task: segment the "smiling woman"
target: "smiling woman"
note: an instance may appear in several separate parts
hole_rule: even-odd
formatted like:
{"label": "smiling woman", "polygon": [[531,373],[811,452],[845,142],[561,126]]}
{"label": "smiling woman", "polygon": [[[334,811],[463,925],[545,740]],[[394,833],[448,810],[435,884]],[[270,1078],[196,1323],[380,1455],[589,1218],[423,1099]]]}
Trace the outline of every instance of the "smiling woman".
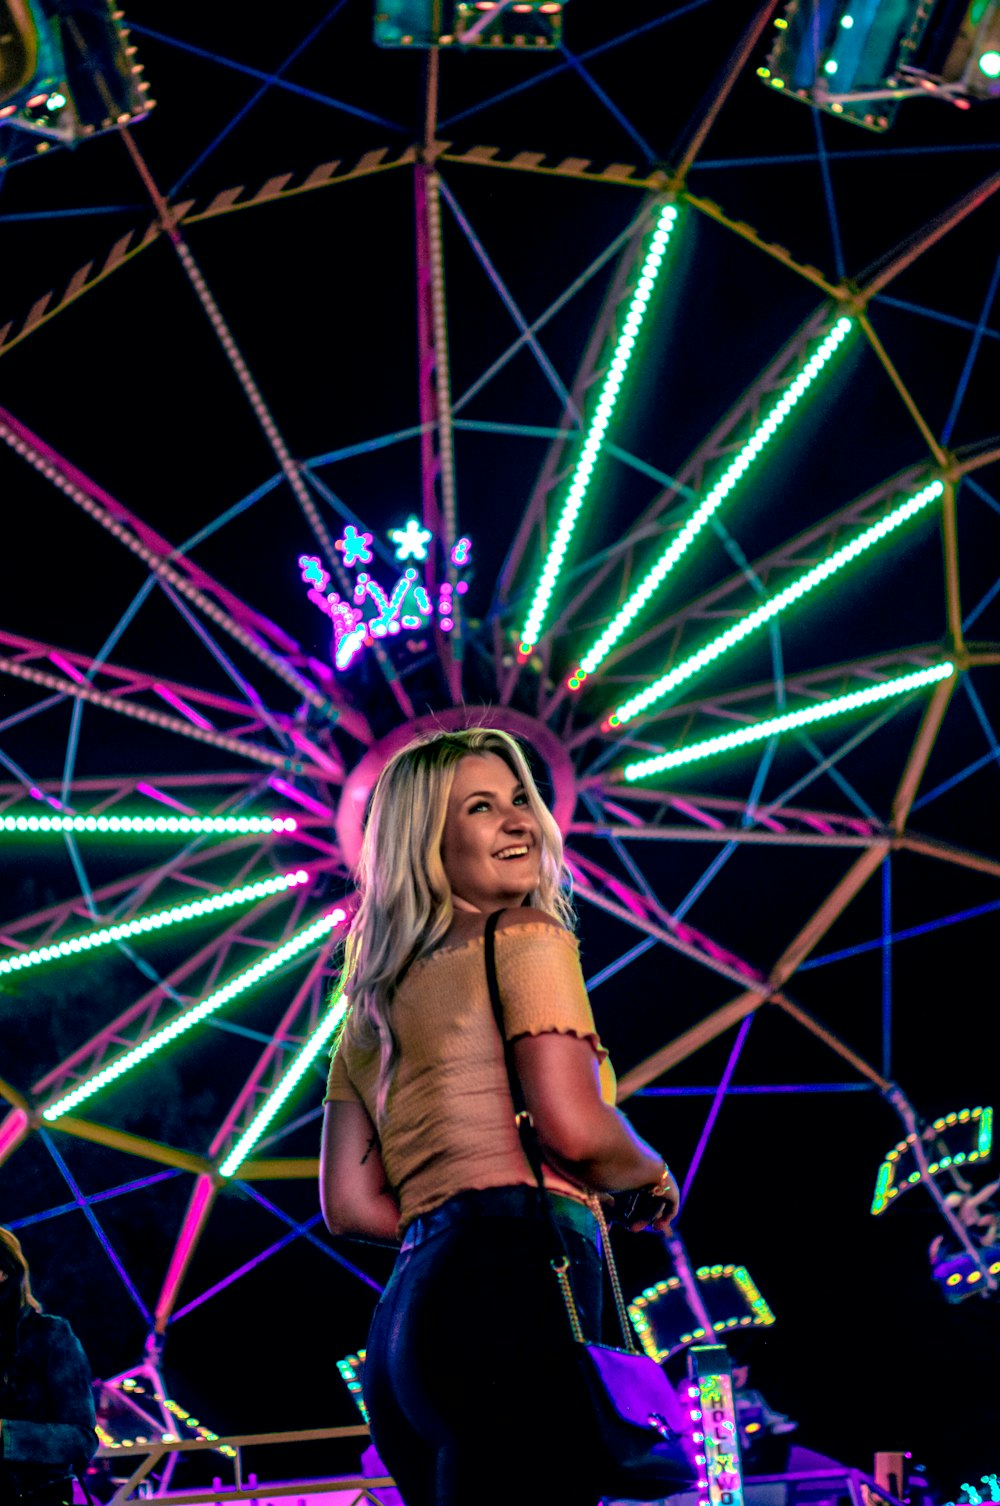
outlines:
{"label": "smiling woman", "polygon": [[490,914],[493,910],[522,903],[538,886],[541,852],[540,824],[521,778],[498,753],[486,752],[466,756],[457,767],[449,799],[442,843],[442,857],[455,909]]}
{"label": "smiling woman", "polygon": [[[520,1502],[592,1506],[598,1495],[565,1312],[550,1262],[549,1230],[516,1126],[506,1063],[508,1046],[543,1155],[545,1187],[567,1256],[583,1330],[593,1340],[600,1337],[601,1265],[593,1196],[648,1187],[647,1225],[667,1229],[677,1194],[662,1157],[640,1138],[614,1105],[615,1083],[584,989],[565,884],[559,828],[541,800],[520,745],[503,731],[478,729],[442,734],[407,746],[390,760],[376,786],[359,866],[360,903],[345,950],[345,978],[351,1006],[329,1073],[321,1173],[321,1204],[331,1233],[402,1242],[400,1257],[376,1312],[367,1348],[364,1389],[376,1445],[409,1506],[506,1500],[514,1477]],[[504,1040],[490,1004],[485,947],[486,922],[500,911],[494,946]],[[459,1351],[449,1341],[456,1314],[485,1313],[472,1344]],[[573,1447],[542,1449],[528,1423],[543,1416],[554,1437],[573,1438]],[[493,1481],[483,1478],[483,1459],[504,1457],[505,1472]]]}

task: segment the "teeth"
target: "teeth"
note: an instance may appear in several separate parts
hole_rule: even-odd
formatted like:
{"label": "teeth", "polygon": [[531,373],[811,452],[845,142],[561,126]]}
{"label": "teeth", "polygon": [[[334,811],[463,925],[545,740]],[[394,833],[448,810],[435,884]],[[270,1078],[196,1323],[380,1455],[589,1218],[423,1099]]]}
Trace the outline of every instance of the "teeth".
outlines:
{"label": "teeth", "polygon": [[527,846],[520,846],[501,850],[496,856],[500,859],[526,855],[529,850]]}

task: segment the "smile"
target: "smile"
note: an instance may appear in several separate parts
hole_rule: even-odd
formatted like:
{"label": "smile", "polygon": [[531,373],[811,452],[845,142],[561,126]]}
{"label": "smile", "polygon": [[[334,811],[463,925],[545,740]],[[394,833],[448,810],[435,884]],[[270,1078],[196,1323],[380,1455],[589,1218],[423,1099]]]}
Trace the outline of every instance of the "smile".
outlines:
{"label": "smile", "polygon": [[525,844],[513,846],[505,848],[494,854],[494,857],[501,860],[508,860],[525,856],[529,853],[529,846]]}

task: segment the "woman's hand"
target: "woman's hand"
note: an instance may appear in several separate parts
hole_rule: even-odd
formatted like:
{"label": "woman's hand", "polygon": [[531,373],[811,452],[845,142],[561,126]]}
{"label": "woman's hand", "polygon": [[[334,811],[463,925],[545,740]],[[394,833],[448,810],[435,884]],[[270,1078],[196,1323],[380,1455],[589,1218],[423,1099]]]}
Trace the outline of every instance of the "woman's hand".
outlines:
{"label": "woman's hand", "polygon": [[664,1164],[662,1178],[654,1186],[641,1188],[627,1195],[615,1220],[633,1232],[651,1230],[663,1234],[668,1234],[679,1206],[680,1194],[669,1168]]}

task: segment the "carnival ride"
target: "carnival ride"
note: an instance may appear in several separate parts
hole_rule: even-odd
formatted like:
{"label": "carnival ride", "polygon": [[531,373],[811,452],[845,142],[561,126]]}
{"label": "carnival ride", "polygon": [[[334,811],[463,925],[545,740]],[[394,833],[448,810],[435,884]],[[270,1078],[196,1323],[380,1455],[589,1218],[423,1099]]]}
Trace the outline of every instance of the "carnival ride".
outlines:
{"label": "carnival ride", "polygon": [[[834,191],[831,169],[863,150],[815,135],[808,151],[740,159],[810,172],[825,215],[776,235],[743,219],[744,183],[724,207],[696,188],[710,131],[738,139],[755,63],[777,7],[765,4],[742,34],[726,10],[728,63],[666,162],[593,74],[604,52],[653,45],[697,5],[628,28],[591,18],[592,45],[493,95],[462,75],[473,101],[441,123],[437,101],[453,59],[426,54],[420,139],[316,164],[273,128],[287,168],[257,184],[206,188],[213,139],[169,192],[172,47],[213,71],[261,74],[257,98],[332,111],[367,131],[382,117],[285,77],[146,31],[162,66],[156,116],[63,158],[63,186],[85,154],[125,150],[154,210],[106,206],[127,224],[108,252],[65,270],[51,293],[22,265],[3,335],[5,486],[36,564],[19,591],[6,562],[0,833],[11,875],[31,870],[48,894],[3,923],[0,963],[0,1162],[14,1228],[82,1211],[153,1343],[278,1249],[305,1241],[372,1288],[378,1283],[261,1188],[309,1182],[323,1052],[341,1015],[335,968],[366,801],[386,757],[417,732],[484,719],[529,741],[565,836],[578,902],[608,923],[609,953],[590,979],[601,1028],[624,1044],[621,1097],[706,1091],[659,1081],[698,1052],[728,1043],[683,1184],[690,1190],[756,1017],[766,1006],[846,1063],[853,1081],[797,1086],[878,1090],[903,1119],[904,1145],[922,1152],[924,1121],[895,1081],[892,952],[903,937],[995,910],[1000,861],[979,821],[949,805],[943,832],[915,829],[912,817],[967,779],[991,778],[999,749],[988,711],[1000,646],[984,634],[995,617],[996,441],[988,426],[997,334],[988,324],[1000,266],[967,232],[995,210],[1000,171],[970,185],[937,178],[926,214],[892,194],[893,148],[863,146],[885,192],[878,210]],[[417,394],[406,412],[408,377],[385,374],[385,425],[343,389],[331,430],[328,392],[316,398],[316,343],[306,371],[291,371],[294,343],[234,261],[235,226],[284,214],[296,228],[265,243],[275,301],[298,300],[303,214],[349,193],[375,221],[370,237],[328,223],[341,298],[384,307],[343,317],[340,386],[370,388],[379,360],[397,366],[398,316],[413,301],[369,262],[414,229]],[[554,112],[552,151],[476,145],[463,120],[567,74],[643,160],[637,165],[563,152],[567,118]],[[881,1050],[854,1050],[798,994],[808,971],[873,954],[882,971],[863,1003]],[[142,372],[141,402],[119,382],[112,411],[57,359],[61,329],[74,324],[99,369]],[[157,280],[142,319],[186,344],[183,368],[148,360],[128,339],[116,288],[139,300],[152,263]],[[205,1256],[233,1193],[285,1227],[280,1239]],[[83,556],[101,589],[89,651],[21,623],[80,620],[66,587]],[[724,360],[706,356],[683,323],[686,285],[742,314],[721,336]],[[957,240],[966,262],[955,311],[918,303],[920,269]],[[947,1166],[916,1170],[986,1293],[999,1280],[948,1202]],[[103,1199],[143,1200],[143,1253],[123,1261],[97,1210]],[[906,929],[893,916],[893,873],[912,863],[940,907]],[[108,1006],[69,968],[85,956],[89,979],[146,980]],[[788,133],[787,104],[761,92],[753,129]],[[842,928],[879,881],[880,935]],[[670,1026],[639,1001],[654,985],[689,1002]],[[627,968],[642,981],[602,1016],[602,986]],[[967,153],[949,115],[939,138],[900,151]],[[293,318],[338,333],[315,288]],[[225,464],[213,469],[204,447],[215,423],[232,426]],[[735,255],[759,297],[724,301]],[[39,1156],[69,1187],[70,1202],[43,1197]],[[850,276],[844,230],[880,260]],[[56,158],[10,175],[30,198]],[[36,519],[69,515],[65,540],[35,538]],[[146,458],[106,456],[123,423]],[[46,409],[53,373],[76,413]],[[762,195],[765,222],[788,214],[788,200]],[[69,989],[75,1014],[41,1016]],[[317,11],[309,48],[341,7]],[[697,376],[668,366],[674,339]],[[272,464],[246,459],[261,432]],[[177,492],[188,470],[200,481],[193,500]],[[498,344],[497,310],[517,332]],[[675,129],[690,112],[679,86]],[[101,357],[101,327],[119,352]],[[157,1169],[133,1176],[124,1157]]]}

